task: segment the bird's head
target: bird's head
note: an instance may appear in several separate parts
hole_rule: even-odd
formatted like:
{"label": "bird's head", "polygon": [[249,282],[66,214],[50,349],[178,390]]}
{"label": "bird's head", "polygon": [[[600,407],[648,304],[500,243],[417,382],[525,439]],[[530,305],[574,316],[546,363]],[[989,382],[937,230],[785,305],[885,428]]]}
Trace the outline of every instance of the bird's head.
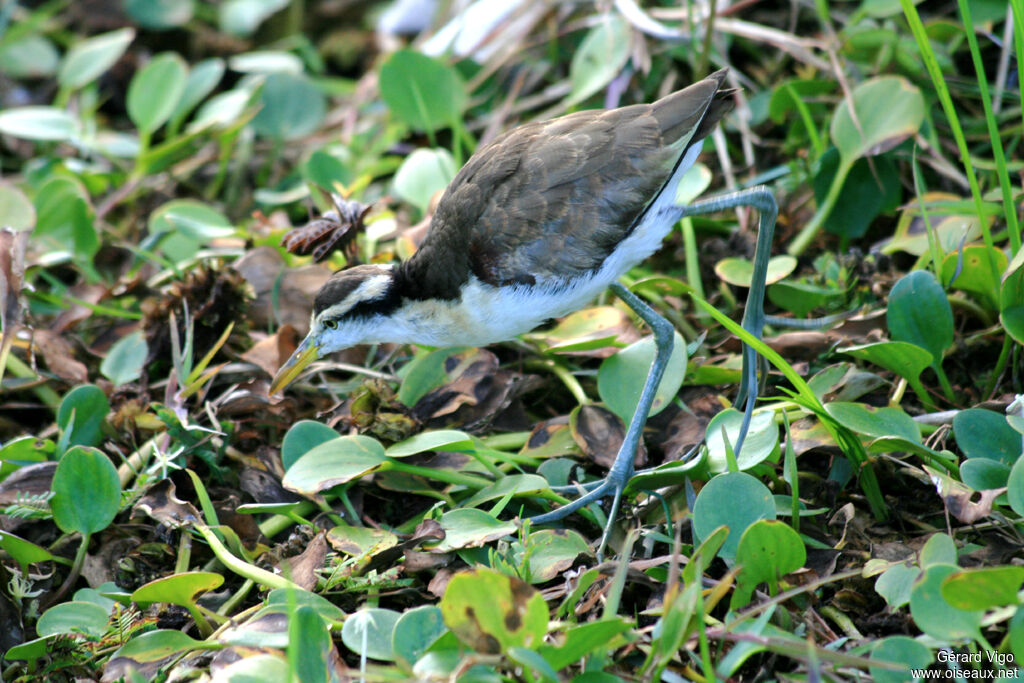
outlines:
{"label": "bird's head", "polygon": [[271,395],[278,393],[294,380],[310,363],[330,353],[362,343],[372,341],[384,318],[393,310],[397,301],[394,291],[394,274],[391,266],[373,265],[360,265],[337,272],[321,288],[314,301],[309,333],[275,375],[270,390]]}

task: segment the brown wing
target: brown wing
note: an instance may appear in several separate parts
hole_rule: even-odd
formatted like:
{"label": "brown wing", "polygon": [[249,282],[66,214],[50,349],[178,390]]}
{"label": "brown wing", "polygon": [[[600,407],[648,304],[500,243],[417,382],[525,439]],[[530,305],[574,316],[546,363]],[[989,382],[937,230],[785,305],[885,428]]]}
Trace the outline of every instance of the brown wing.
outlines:
{"label": "brown wing", "polygon": [[470,272],[488,284],[530,283],[541,277],[569,277],[596,269],[633,227],[643,211],[668,180],[686,148],[702,139],[730,108],[728,93],[720,90],[726,72],[719,71],[708,78],[649,105],[635,105],[612,110],[583,111],[549,121],[528,123],[500,136],[470,159],[445,191],[423,245],[404,267],[407,282],[417,284],[417,291],[405,293],[415,298],[432,297],[455,298]]}

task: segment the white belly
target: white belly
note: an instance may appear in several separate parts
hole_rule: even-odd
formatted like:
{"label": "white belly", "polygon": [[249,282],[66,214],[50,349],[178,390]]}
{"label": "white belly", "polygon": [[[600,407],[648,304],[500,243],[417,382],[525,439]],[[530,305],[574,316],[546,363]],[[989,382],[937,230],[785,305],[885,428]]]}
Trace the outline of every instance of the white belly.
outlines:
{"label": "white belly", "polygon": [[659,249],[663,240],[678,219],[678,213],[673,210],[679,180],[694,163],[700,151],[698,144],[688,150],[665,187],[653,201],[640,222],[627,238],[620,243],[597,271],[567,283],[559,281],[539,282],[532,285],[490,286],[471,276],[458,302],[412,301],[406,303],[387,327],[382,339],[368,339],[364,341],[387,341],[435,346],[469,345],[480,346],[509,339],[533,329],[547,320],[563,316],[585,307],[622,275]]}

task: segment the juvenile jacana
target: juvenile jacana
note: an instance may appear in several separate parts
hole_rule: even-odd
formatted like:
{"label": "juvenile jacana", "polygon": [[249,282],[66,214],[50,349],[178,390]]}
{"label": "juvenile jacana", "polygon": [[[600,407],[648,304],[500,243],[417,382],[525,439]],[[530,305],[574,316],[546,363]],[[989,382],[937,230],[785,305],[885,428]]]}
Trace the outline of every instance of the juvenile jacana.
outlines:
{"label": "juvenile jacana", "polygon": [[[410,259],[398,265],[361,265],[337,271],[315,296],[309,333],[275,377],[269,392],[278,393],[315,359],[355,344],[390,342],[435,346],[484,345],[506,340],[581,308],[610,286],[652,329],[658,350],[623,443],[608,476],[584,496],[533,521],[553,521],[613,491],[615,497],[609,519],[613,519],[622,493],[633,472],[634,458],[650,406],[672,349],[673,326],[615,280],[658,249],[664,237],[682,216],[750,205],[760,210],[760,222],[754,280],[744,317],[744,327],[759,337],[762,329],[764,281],[776,211],[772,194],[760,187],[681,207],[675,200],[678,181],[697,159],[703,140],[732,107],[731,90],[723,89],[726,69],[655,102],[607,110],[586,110],[547,121],[526,123],[500,136],[474,154],[446,188],[422,245]],[[739,452],[756,396],[756,355],[746,347],[741,392],[747,403],[746,418],[735,451]]]}

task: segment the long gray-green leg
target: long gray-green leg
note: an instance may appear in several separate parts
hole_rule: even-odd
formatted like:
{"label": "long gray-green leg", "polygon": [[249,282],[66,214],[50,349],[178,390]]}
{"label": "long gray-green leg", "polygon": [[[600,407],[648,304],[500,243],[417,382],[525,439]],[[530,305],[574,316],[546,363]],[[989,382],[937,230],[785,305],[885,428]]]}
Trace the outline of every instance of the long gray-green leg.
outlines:
{"label": "long gray-green leg", "polygon": [[[672,212],[678,212],[678,217],[717,212],[742,206],[749,206],[759,211],[759,225],[755,251],[753,275],[742,321],[742,327],[760,340],[765,322],[764,300],[768,264],[778,208],[775,198],[766,186],[755,187],[702,200],[685,207],[676,207]],[[738,454],[748,432],[757,396],[758,384],[757,380],[758,356],[753,348],[744,343],[740,387],[736,403],[745,403],[744,415],[739,436],[733,447]]]}
{"label": "long gray-green leg", "polygon": [[603,550],[616,517],[621,496],[634,471],[634,461],[642,436],[642,432],[659,384],[672,353],[674,329],[671,323],[655,311],[642,300],[620,284],[614,283],[610,288],[646,322],[653,332],[656,348],[656,353],[641,393],[640,398],[614,462],[605,479],[594,489],[572,502],[554,511],[531,518],[532,523],[545,523],[558,520],[588,504],[600,499],[613,492],[614,496],[613,502],[598,551],[599,556]]}

